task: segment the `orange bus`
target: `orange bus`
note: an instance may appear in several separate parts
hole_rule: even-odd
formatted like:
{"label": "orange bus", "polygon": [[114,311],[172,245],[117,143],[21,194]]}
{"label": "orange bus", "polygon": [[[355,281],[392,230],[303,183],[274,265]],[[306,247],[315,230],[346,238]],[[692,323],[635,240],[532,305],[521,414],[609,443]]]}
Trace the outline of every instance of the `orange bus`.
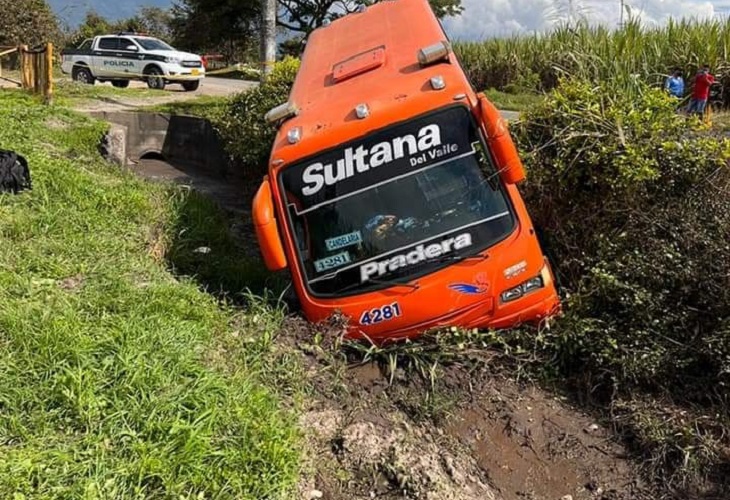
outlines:
{"label": "orange bus", "polygon": [[491,102],[473,90],[427,0],[388,0],[361,9],[315,30],[310,36],[288,101],[267,113],[267,120],[278,127],[267,174],[253,201],[253,217],[259,245],[267,267],[272,270],[289,269],[303,313],[310,322],[319,322],[338,312],[349,318],[348,337],[383,341],[413,337],[434,327],[500,328],[538,321],[557,312],[560,306],[552,271],[516,185],[526,176],[504,120]]}

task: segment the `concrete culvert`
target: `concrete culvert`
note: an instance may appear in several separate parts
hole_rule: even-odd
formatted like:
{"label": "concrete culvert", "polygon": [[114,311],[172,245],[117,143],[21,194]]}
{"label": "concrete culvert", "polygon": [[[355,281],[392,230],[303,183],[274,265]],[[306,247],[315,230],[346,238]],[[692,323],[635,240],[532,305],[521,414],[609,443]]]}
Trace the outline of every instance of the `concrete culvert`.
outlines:
{"label": "concrete culvert", "polygon": [[146,152],[140,156],[140,161],[147,160],[151,160],[162,161],[166,162],[168,161],[164,155],[161,152],[157,151],[148,151],[150,152]]}

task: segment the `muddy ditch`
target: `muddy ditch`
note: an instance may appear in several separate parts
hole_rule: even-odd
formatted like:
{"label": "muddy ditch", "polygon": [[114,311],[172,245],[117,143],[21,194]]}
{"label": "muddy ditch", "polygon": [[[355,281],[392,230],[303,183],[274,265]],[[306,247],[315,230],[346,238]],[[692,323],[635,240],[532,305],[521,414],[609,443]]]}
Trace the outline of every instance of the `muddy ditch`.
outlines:
{"label": "muddy ditch", "polygon": [[[375,499],[482,500],[641,500],[661,497],[642,481],[639,466],[606,426],[570,404],[566,398],[516,379],[492,351],[470,352],[471,360],[435,367],[429,373],[401,364],[363,362],[363,349],[357,352],[340,346],[341,329],[336,324],[313,326],[294,314],[285,321],[277,337],[276,349],[301,361],[305,374],[306,398],[301,407],[300,426],[304,435],[304,460],[297,498],[340,500]],[[208,195],[227,212],[243,258],[259,255],[252,232],[249,207],[257,183],[216,179],[202,171],[154,159],[142,161],[129,167],[141,176],[152,180],[181,183]]]}
{"label": "muddy ditch", "polygon": [[284,323],[279,339],[289,349],[300,352],[311,389],[300,423],[306,437],[306,460],[299,491],[301,499],[318,498],[337,500],[369,498],[392,499],[488,499],[507,500],[544,499],[567,500],[634,500],[656,498],[641,478],[639,467],[630,458],[627,451],[602,424],[571,406],[565,399],[528,384],[520,383],[489,362],[494,353],[484,352],[481,366],[456,363],[438,368],[434,378],[399,366],[391,377],[391,365],[361,362],[359,356],[346,356],[337,348],[313,344],[313,338],[336,338],[338,329],[313,327],[300,318],[292,317]]}

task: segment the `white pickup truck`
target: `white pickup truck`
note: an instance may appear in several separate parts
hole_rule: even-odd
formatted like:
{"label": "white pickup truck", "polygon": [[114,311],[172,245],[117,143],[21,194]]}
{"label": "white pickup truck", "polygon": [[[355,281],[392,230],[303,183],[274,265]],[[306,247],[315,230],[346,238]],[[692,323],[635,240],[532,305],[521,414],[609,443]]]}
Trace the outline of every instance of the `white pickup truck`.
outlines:
{"label": "white pickup truck", "polygon": [[131,80],[141,80],[146,82],[150,88],[162,90],[169,83],[180,83],[186,91],[196,91],[205,75],[205,70],[202,59],[199,55],[177,51],[161,40],[147,36],[124,32],[116,35],[98,36],[84,41],[76,48],[62,50],[62,67],[63,74],[70,74],[75,81],[92,84],[96,81],[110,81],[115,87],[126,88]]}

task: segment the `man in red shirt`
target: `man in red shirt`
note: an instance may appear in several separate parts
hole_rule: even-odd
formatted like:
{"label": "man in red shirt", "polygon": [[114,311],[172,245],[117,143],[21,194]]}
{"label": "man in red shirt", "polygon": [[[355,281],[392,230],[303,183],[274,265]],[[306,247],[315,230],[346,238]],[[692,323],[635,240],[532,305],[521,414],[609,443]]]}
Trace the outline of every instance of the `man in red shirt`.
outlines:
{"label": "man in red shirt", "polygon": [[695,113],[703,116],[709,96],[709,90],[711,86],[715,81],[713,75],[710,74],[708,65],[704,65],[697,74],[694,81],[694,87],[692,97],[689,104],[688,111],[690,114]]}

